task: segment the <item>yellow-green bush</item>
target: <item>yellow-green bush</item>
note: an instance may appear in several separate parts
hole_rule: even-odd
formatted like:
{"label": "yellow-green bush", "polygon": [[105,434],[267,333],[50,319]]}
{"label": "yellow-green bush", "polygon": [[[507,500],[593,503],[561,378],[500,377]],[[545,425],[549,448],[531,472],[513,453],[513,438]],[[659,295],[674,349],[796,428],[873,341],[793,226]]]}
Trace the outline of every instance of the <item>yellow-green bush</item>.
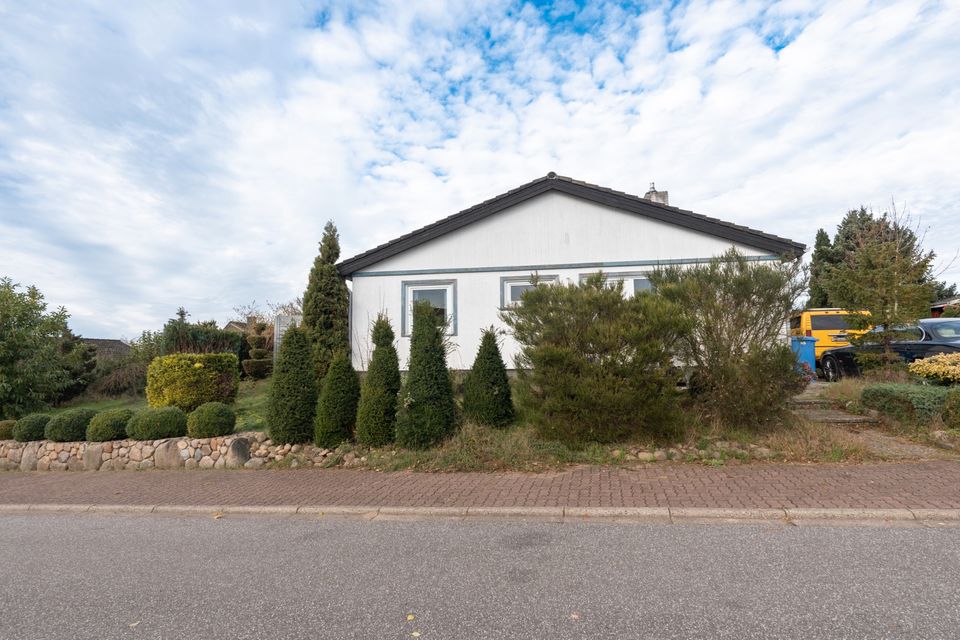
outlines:
{"label": "yellow-green bush", "polygon": [[960,353],[952,353],[948,354],[940,354],[915,361],[909,365],[909,372],[929,380],[947,384],[960,384]]}
{"label": "yellow-green bush", "polygon": [[216,401],[229,403],[235,400],[238,388],[239,366],[238,356],[231,353],[205,354],[191,354],[183,353],[158,357],[151,362],[147,374],[147,400],[151,407],[175,406],[186,412],[192,411],[204,403]]}

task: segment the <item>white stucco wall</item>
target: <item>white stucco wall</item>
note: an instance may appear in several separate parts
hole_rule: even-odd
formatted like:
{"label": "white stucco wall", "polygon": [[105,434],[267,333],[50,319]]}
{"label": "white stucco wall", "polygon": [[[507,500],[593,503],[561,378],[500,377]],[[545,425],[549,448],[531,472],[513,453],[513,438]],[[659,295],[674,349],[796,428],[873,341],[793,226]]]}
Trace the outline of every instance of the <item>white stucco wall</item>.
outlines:
{"label": "white stucco wall", "polygon": [[[561,282],[576,282],[585,274],[593,272],[641,274],[660,262],[693,262],[714,257],[734,246],[747,256],[767,256],[767,252],[561,194],[550,192],[368,267],[353,275],[351,303],[351,335],[355,368],[365,371],[372,349],[368,333],[379,311],[387,313],[397,334],[401,368],[406,368],[409,355],[409,337],[401,336],[404,282],[431,280],[456,280],[456,335],[451,338],[458,348],[448,356],[448,365],[455,369],[468,369],[479,346],[481,329],[491,326],[506,329],[499,317],[502,278],[524,276],[536,272],[542,277],[557,276]],[[507,335],[502,342],[505,360],[512,369],[517,344]]]}

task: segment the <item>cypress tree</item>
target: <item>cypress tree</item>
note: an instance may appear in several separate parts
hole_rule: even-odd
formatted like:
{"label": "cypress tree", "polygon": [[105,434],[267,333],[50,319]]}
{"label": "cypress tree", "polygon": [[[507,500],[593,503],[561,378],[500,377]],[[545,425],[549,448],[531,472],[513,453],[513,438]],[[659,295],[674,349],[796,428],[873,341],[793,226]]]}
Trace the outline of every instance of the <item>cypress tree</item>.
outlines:
{"label": "cypress tree", "polygon": [[349,349],[348,319],[349,294],[345,281],[336,270],[336,263],[340,254],[340,249],[337,229],[331,220],[325,226],[319,254],[316,258],[312,267],[303,301],[303,325],[309,336],[312,348],[317,380],[322,380],[335,354],[340,351]]}
{"label": "cypress tree", "polygon": [[352,438],[357,415],[357,409],[360,393],[360,385],[358,377],[346,352],[340,351],[335,356],[328,369],[328,373],[324,380],[317,407],[314,438],[315,444],[321,447],[334,448],[344,441]]}
{"label": "cypress tree", "polygon": [[830,307],[829,297],[823,283],[824,271],[832,263],[833,245],[827,232],[822,229],[818,229],[816,236],[814,248],[811,256],[808,308],[815,308]]}
{"label": "cypress tree", "polygon": [[317,388],[309,342],[305,331],[298,327],[292,327],[285,332],[281,343],[270,392],[268,412],[269,427],[271,438],[277,443],[304,443],[311,440],[314,415],[317,399]]}
{"label": "cypress tree", "polygon": [[362,386],[357,417],[356,438],[359,443],[370,446],[382,446],[392,441],[395,435],[397,400],[401,384],[398,356],[394,343],[394,333],[389,321],[385,314],[380,314],[374,324],[372,331],[372,337],[374,348],[369,367]]}
{"label": "cypress tree", "polygon": [[464,403],[463,407],[465,416],[480,424],[496,427],[505,427],[514,419],[514,410],[509,382],[506,369],[498,344],[495,330],[492,327],[483,331],[480,347],[470,372],[464,384]]}
{"label": "cypress tree", "polygon": [[413,449],[424,449],[437,444],[454,431],[456,422],[456,413],[451,382],[446,364],[442,330],[432,306],[427,301],[420,301],[414,304],[408,379],[406,387],[401,395],[401,406],[397,422],[397,441],[402,446]]}

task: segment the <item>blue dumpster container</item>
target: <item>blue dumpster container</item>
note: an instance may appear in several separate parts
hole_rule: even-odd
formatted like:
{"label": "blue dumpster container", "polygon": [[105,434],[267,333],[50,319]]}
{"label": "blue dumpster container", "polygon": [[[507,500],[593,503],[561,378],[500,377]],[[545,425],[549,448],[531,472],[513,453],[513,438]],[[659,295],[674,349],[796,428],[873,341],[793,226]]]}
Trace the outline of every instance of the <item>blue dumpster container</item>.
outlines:
{"label": "blue dumpster container", "polygon": [[812,337],[801,337],[793,336],[791,339],[791,348],[796,355],[798,363],[802,366],[804,363],[809,365],[811,371],[815,373],[817,364],[816,362],[815,347],[817,339]]}

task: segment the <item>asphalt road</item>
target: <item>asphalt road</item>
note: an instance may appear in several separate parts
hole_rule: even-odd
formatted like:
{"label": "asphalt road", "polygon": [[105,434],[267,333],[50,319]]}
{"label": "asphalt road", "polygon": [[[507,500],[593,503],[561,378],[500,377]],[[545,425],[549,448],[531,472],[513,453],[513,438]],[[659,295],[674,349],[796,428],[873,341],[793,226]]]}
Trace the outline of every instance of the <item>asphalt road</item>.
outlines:
{"label": "asphalt road", "polygon": [[667,525],[436,520],[392,521],[313,519],[91,515],[0,515],[0,638],[706,638],[954,638],[960,634],[960,528],[796,527],[777,525]]}

